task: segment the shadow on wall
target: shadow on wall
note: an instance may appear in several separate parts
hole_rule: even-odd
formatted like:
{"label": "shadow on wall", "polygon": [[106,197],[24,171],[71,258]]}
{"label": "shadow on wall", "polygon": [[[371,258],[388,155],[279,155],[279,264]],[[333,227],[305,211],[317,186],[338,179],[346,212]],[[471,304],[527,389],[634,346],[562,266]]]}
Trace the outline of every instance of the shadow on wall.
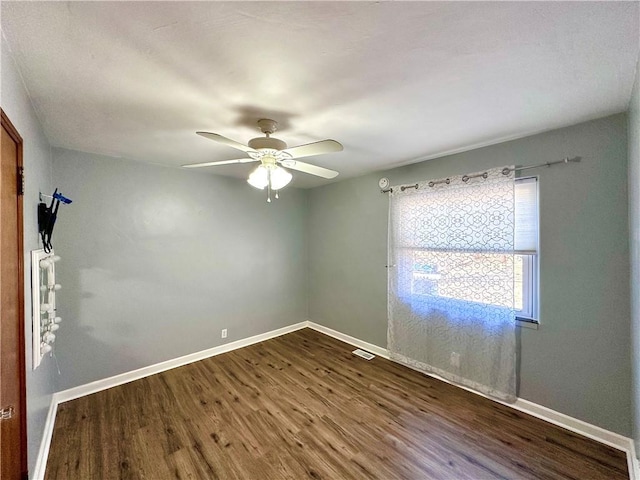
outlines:
{"label": "shadow on wall", "polygon": [[[129,363],[136,360],[125,352],[110,345],[104,338],[112,335],[105,329],[96,328],[95,325],[107,325],[107,322],[99,322],[99,316],[112,316],[114,312],[106,302],[100,302],[100,296],[92,292],[82,291],[82,282],[80,278],[84,272],[64,263],[63,257],[58,268],[65,275],[61,275],[62,289],[58,295],[58,314],[62,319],[62,327],[56,343],[54,351],[59,359],[59,367],[61,374],[57,382],[57,390],[63,390],[74,386],[65,381],[68,370],[75,370],[74,377],[80,372],[86,372],[84,384],[97,379],[90,376],[91,369],[84,365],[87,357],[83,354],[78,356],[78,352],[90,352],[91,363],[110,366],[110,370],[115,372],[122,371]],[[81,325],[82,312],[87,309],[87,305],[97,301],[101,303],[101,307],[96,311],[92,309],[94,315],[98,316],[96,323]],[[78,292],[79,301],[69,301]],[[71,273],[76,271],[78,275]]]}
{"label": "shadow on wall", "polygon": [[[83,258],[85,265],[69,265],[69,269],[61,268],[64,273],[63,291],[78,293],[75,298],[60,297],[59,312],[66,324],[57,349],[64,350],[59,356],[62,373],[61,388],[65,389],[125,372],[165,360],[154,345],[172,346],[177,355],[193,350],[184,344],[185,335],[179,335],[183,325],[179,319],[173,318],[177,306],[181,306],[186,317],[190,317],[189,305],[202,313],[201,302],[211,301],[215,295],[206,291],[206,286],[194,284],[187,294],[183,289],[176,290],[175,282],[185,281],[183,277],[173,277],[169,271],[171,263],[167,258],[177,258],[173,255],[159,256],[139,255],[136,261],[123,255],[114,258],[109,255],[102,257],[87,252],[75,258]],[[201,348],[209,346],[211,336],[205,318],[191,326],[191,330],[204,329],[198,333],[205,342]],[[163,262],[164,267],[159,269],[157,264]],[[85,365],[88,358],[93,365]],[[153,258],[161,259],[154,263]]]}

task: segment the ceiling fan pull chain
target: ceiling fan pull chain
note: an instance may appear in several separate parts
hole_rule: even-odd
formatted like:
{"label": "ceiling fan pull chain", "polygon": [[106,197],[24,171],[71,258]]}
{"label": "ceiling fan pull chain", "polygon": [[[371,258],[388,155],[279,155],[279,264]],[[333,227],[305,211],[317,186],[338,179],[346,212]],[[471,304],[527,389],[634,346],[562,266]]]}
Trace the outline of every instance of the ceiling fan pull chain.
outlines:
{"label": "ceiling fan pull chain", "polygon": [[267,187],[268,195],[267,202],[270,203],[271,203],[271,170],[269,169],[268,168],[267,173],[268,180]]}
{"label": "ceiling fan pull chain", "polygon": [[279,199],[279,195],[278,192],[280,191],[276,190],[275,193],[275,198],[278,199]]}

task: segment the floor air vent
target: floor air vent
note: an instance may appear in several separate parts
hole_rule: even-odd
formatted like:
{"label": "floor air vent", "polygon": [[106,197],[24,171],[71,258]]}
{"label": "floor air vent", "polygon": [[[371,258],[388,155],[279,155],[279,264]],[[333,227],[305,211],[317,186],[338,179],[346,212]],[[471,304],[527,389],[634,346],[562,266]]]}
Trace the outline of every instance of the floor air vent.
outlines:
{"label": "floor air vent", "polygon": [[352,352],[352,353],[367,360],[371,360],[371,359],[375,358],[375,355],[360,349],[357,349]]}

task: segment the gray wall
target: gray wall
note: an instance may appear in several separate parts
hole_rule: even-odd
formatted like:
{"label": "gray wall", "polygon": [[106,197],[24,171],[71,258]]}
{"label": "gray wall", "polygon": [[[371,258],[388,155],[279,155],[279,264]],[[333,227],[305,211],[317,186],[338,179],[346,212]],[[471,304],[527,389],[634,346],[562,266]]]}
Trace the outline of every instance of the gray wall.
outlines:
{"label": "gray wall", "polygon": [[[54,148],[54,182],[74,203],[60,211],[53,237],[54,250],[62,257],[57,270],[62,287],[57,302],[63,322],[55,345],[62,373],[60,387],[65,389],[306,320],[308,314],[307,301],[306,192],[293,188],[282,190],[280,199],[268,205],[265,192],[252,189],[244,180],[225,178],[198,171],[160,167],[107,157]],[[220,333],[222,328],[228,328],[228,338],[222,341]]]}
{"label": "gray wall", "polygon": [[46,356],[36,371],[32,370],[31,302],[30,251],[40,248],[37,224],[38,191],[51,194],[51,156],[49,144],[41,128],[7,45],[2,36],[1,53],[2,74],[1,79],[1,106],[23,139],[23,158],[26,175],[25,195],[23,204],[25,287],[25,308],[27,403],[28,451],[28,463],[30,472],[34,468],[42,437],[45,422],[52,394],[55,389],[54,363],[52,358]]}
{"label": "gray wall", "polygon": [[629,111],[629,204],[631,271],[631,307],[632,329],[633,402],[633,437],[636,442],[636,453],[640,456],[640,62],[636,70],[636,78]]}
{"label": "gray wall", "polygon": [[576,155],[583,157],[582,163],[536,170],[539,176],[541,235],[540,330],[521,329],[520,397],[627,436],[631,434],[629,271],[627,192],[627,156],[626,115],[620,114],[610,117],[497,145],[348,180],[311,190],[309,198],[309,312],[311,320],[380,346],[385,346],[387,324],[386,301],[387,196],[380,193],[377,183],[380,177],[387,176],[393,185],[478,171],[490,167],[510,164],[529,165]]}

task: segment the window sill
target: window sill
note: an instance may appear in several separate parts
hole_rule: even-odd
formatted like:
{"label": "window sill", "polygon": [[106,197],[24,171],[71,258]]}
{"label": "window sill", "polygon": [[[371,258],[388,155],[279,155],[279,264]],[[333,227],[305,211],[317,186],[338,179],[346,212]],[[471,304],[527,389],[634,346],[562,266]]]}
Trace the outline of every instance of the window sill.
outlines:
{"label": "window sill", "polygon": [[527,318],[517,317],[516,318],[516,326],[532,329],[538,330],[539,328],[539,321],[537,320]]}

